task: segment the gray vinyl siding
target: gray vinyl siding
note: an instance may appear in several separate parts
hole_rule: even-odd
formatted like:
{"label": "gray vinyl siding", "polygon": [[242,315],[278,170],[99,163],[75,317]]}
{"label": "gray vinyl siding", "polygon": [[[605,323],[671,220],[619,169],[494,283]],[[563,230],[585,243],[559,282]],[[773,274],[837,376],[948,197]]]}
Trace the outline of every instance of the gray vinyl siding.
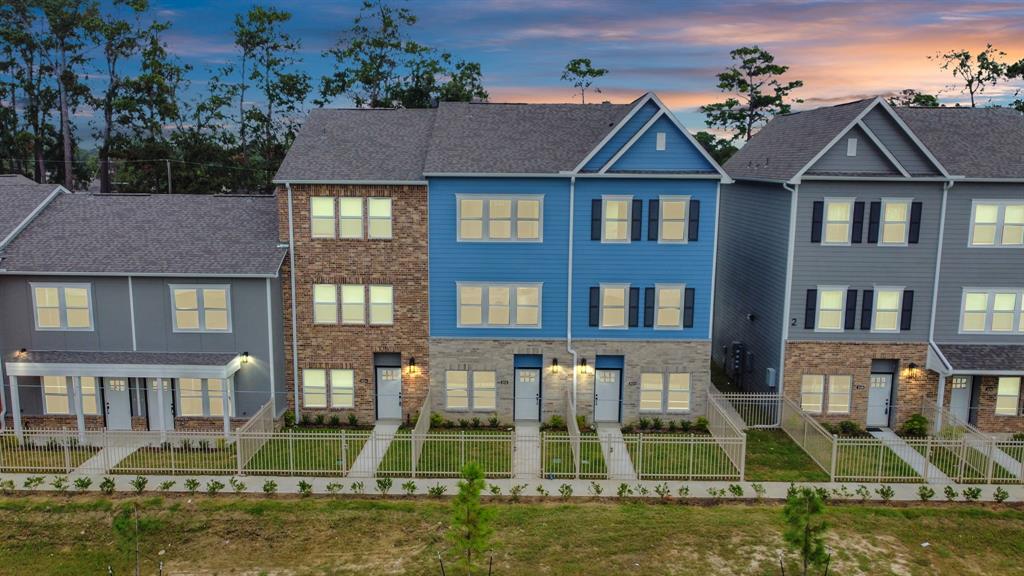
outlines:
{"label": "gray vinyl siding", "polygon": [[[891,162],[860,128],[854,127],[834,145],[808,170],[808,174],[827,173],[855,173],[891,175],[896,176],[901,175]],[[852,137],[857,139],[857,148],[855,156],[847,156],[848,142]]]}
{"label": "gray vinyl siding", "polygon": [[[931,300],[941,207],[942,184],[937,183],[848,182],[814,182],[800,185],[796,226],[789,340],[875,341],[919,342],[928,340]],[[900,247],[867,244],[870,203],[885,197],[906,197],[923,203],[920,243]],[[851,198],[865,202],[864,243],[847,246],[830,246],[811,242],[812,214],[813,203],[827,197]],[[901,286],[915,291],[911,330],[897,333],[875,333],[860,328],[863,291],[876,286]],[[837,286],[859,290],[855,329],[841,332],[817,332],[804,328],[806,292],[819,286]]]}
{"label": "gray vinyl siding", "polygon": [[935,340],[940,343],[967,342],[982,344],[1008,343],[1024,344],[1024,335],[1008,335],[959,334],[962,292],[964,287],[981,288],[1024,288],[1024,248],[982,248],[968,246],[973,200],[1007,200],[1024,198],[1024,184],[970,183],[958,183],[949,190],[937,310],[935,321]]}
{"label": "gray vinyl siding", "polygon": [[864,117],[863,122],[908,172],[913,175],[939,175],[938,171],[908,135],[882,107],[878,106],[872,110]]}
{"label": "gray vinyl siding", "polygon": [[[737,183],[721,187],[714,323],[712,355],[715,361],[724,364],[727,360],[725,348],[735,341],[743,342],[753,355],[751,370],[746,378],[746,388],[751,391],[766,391],[765,370],[770,367],[779,372],[785,286],[791,193],[778,184]],[[754,321],[748,320],[748,314],[754,314]]]}

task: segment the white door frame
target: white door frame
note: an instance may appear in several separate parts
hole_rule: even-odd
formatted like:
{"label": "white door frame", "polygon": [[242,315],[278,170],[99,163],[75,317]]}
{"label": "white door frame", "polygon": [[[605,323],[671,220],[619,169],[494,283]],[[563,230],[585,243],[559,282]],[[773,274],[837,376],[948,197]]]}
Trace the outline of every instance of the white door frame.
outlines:
{"label": "white door frame", "polygon": [[[542,383],[542,368],[514,368],[513,391],[513,421],[540,421],[542,412],[542,400],[543,396]],[[533,371],[536,375],[536,393],[533,395],[535,399],[535,407],[536,413],[535,417],[523,417],[520,413],[519,408],[520,398],[527,406],[530,400],[529,395],[520,396],[520,372]]]}
{"label": "white door frame", "polygon": [[[894,375],[890,373],[872,373],[869,380],[868,403],[866,421],[866,426],[874,428],[879,427],[889,427],[891,422],[892,397],[894,384]],[[878,396],[873,403],[872,396]],[[883,383],[883,379],[887,379],[887,385]],[[881,393],[881,389],[886,389],[885,393]],[[875,389],[880,392],[875,393]]]}
{"label": "white door frame", "polygon": [[[402,420],[402,382],[401,367],[375,366],[375,412],[377,420]],[[382,410],[385,404],[382,400],[381,385],[384,380],[381,377],[381,370],[394,371],[397,373],[397,379],[391,377],[385,381],[392,383],[397,382],[398,387],[396,396],[393,397],[397,400],[397,415],[391,415]],[[395,408],[395,406],[388,406],[388,408]],[[389,399],[392,396],[388,395]]]}
{"label": "white door frame", "polygon": [[[102,381],[104,414],[106,426],[109,430],[132,430],[131,392],[128,378],[103,377]],[[117,385],[111,386],[114,382],[119,382],[122,389],[116,391]]]}
{"label": "white door frame", "polygon": [[[599,369],[595,370],[594,381],[594,422],[621,422],[622,393],[623,385],[622,379],[623,377],[623,370],[618,368],[612,369]],[[614,372],[617,376],[617,386],[615,390],[616,397],[614,401],[615,405],[615,415],[614,419],[602,418],[599,415],[599,408],[602,403],[600,397],[599,390],[601,385],[600,381],[601,373]],[[607,406],[611,401],[606,398],[603,402]]]}

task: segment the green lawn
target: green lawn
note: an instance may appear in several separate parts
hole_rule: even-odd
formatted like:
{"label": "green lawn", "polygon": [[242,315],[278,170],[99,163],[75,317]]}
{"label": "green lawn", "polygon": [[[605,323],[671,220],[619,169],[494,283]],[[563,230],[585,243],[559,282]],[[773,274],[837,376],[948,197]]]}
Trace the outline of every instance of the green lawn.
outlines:
{"label": "green lawn", "polygon": [[[968,447],[965,452],[961,447],[932,446],[930,457],[931,465],[936,467],[949,477],[962,482],[973,483],[985,482],[987,478],[989,462],[988,456],[975,448]],[[1013,476],[996,462],[992,462],[992,473],[994,479],[1009,479]],[[915,443],[914,448],[924,456],[928,450],[927,446]]]}
{"label": "green lawn", "polygon": [[237,471],[237,459],[233,445],[221,449],[212,444],[209,448],[202,448],[193,443],[186,450],[177,445],[171,448],[145,447],[133,452],[111,469],[112,474],[177,474],[216,473],[231,474]]}
{"label": "green lawn", "polygon": [[746,473],[745,479],[751,481],[816,482],[829,480],[828,474],[823,470],[781,429],[762,430],[749,428],[746,432],[747,438]]}
{"label": "green lawn", "polygon": [[[558,434],[556,435],[546,435],[542,447],[542,471],[546,477],[567,478],[575,476],[574,456],[568,434]],[[582,433],[580,440],[580,478],[607,478],[607,468],[605,463],[600,441],[596,433]]]}
{"label": "green lawn", "polygon": [[[1009,442],[997,445],[1002,451],[1019,463],[1024,462],[1024,444],[1016,442]],[[1012,472],[1007,470],[1000,466],[996,466],[994,476],[999,480],[1010,480],[1017,481],[1016,475]]]}
{"label": "green lawn", "polygon": [[880,442],[866,444],[844,445],[840,443],[837,453],[836,477],[838,481],[920,482],[921,478],[910,465],[905,462],[892,450]]}
{"label": "green lawn", "polygon": [[[476,430],[463,433],[457,431],[431,433],[430,439],[424,442],[417,467],[417,475],[432,477],[457,476],[466,462],[475,461],[481,465],[487,477],[509,477],[512,472],[512,436],[508,431],[488,430]],[[399,430],[378,468],[378,474],[386,476],[408,476],[411,470],[412,448],[411,432],[407,430]]]}
{"label": "green lawn", "polygon": [[687,436],[664,434],[644,434],[642,447],[637,441],[637,436],[626,436],[626,443],[633,465],[641,479],[738,479],[738,471],[725,452],[710,436]]}
{"label": "green lawn", "polygon": [[80,446],[70,448],[66,455],[64,448],[60,446],[49,446],[42,444],[35,446],[19,446],[13,442],[7,442],[0,450],[0,470],[12,473],[29,473],[66,472],[69,465],[72,469],[80,465],[93,456],[98,452],[97,448]]}
{"label": "green lawn", "polygon": [[[164,574],[387,575],[433,576],[439,574],[438,555],[446,560],[447,574],[458,574],[445,535],[449,525],[451,499],[276,498],[184,496],[105,499],[97,496],[0,498],[0,552],[5,576],[71,576],[134,572],[137,541],[141,574],[156,574],[162,561]],[[678,576],[730,575],[778,576],[780,552],[788,574],[799,574],[796,555],[782,542],[783,510],[779,504],[724,504],[712,506],[607,501],[563,503],[552,497],[545,502],[492,503],[494,533],[490,546],[494,574],[594,575],[667,574]],[[1019,574],[1024,563],[1024,512],[1020,508],[969,505],[893,506],[848,504],[827,506],[827,545],[833,552],[830,574],[849,576],[896,574],[909,576]],[[138,540],[132,509],[138,503]]]}

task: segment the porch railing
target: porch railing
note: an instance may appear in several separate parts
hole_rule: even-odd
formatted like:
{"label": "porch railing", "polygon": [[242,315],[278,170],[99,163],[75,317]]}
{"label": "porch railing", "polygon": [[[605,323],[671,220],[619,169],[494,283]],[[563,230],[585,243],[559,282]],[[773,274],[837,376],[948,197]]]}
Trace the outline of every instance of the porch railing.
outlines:
{"label": "porch railing", "polygon": [[274,401],[272,398],[258,410],[245,424],[238,428],[236,435],[236,446],[237,466],[238,470],[243,470],[248,464],[254,455],[260,451],[265,445],[267,436],[275,431],[274,414]]}
{"label": "porch railing", "polygon": [[802,411],[798,405],[788,398],[782,397],[780,404],[780,426],[786,434],[798,444],[823,470],[834,477],[835,473],[834,463],[835,461],[836,437],[825,429],[809,415]]}
{"label": "porch railing", "polygon": [[710,387],[707,394],[707,415],[709,432],[716,442],[738,471],[740,480],[744,477],[745,465],[746,435],[743,431],[744,422],[729,403],[721,395],[715,388]]}
{"label": "porch railing", "polygon": [[423,446],[426,436],[430,429],[431,421],[431,393],[429,387],[418,416],[417,421],[412,433],[411,448],[411,465],[415,476],[416,468],[423,450]]}

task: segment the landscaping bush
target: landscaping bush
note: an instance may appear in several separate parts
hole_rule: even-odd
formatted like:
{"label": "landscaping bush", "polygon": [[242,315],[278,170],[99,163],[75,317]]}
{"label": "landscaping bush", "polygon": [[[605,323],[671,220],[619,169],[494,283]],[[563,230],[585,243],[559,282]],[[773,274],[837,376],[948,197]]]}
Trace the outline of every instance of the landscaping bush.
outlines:
{"label": "landscaping bush", "polygon": [[694,432],[705,434],[709,433],[709,420],[705,417],[698,417],[694,423],[692,428]]}
{"label": "landscaping bush", "polygon": [[947,500],[951,502],[956,500],[959,495],[958,491],[951,486],[952,485],[947,485],[944,490],[944,494]]}
{"label": "landscaping bush", "polygon": [[501,496],[502,490],[500,486],[491,483],[488,487],[489,492],[493,496]]}
{"label": "landscaping bush", "polygon": [[114,492],[115,488],[115,482],[113,478],[109,477],[104,477],[100,483],[99,488],[102,493],[106,495],[110,495]]}
{"label": "landscaping bush", "polygon": [[330,418],[330,425],[332,428],[336,428],[340,427],[341,423],[340,419],[338,415],[332,415]]}
{"label": "landscaping bush", "polygon": [[1024,441],[1024,432],[1017,432],[1012,435],[1011,439],[1014,441]]}
{"label": "landscaping bush", "polygon": [[166,481],[162,482],[158,485],[158,489],[162,492],[168,492],[173,488],[177,481],[171,480]]}
{"label": "landscaping bush", "polygon": [[838,488],[833,488],[832,492],[835,497],[840,499],[847,500],[852,498],[853,494],[848,488],[845,484]]}
{"label": "landscaping bush", "polygon": [[579,430],[587,430],[587,421],[585,415],[580,414],[576,416],[577,426]]}
{"label": "landscaping bush", "polygon": [[76,489],[81,492],[87,491],[91,486],[93,482],[92,478],[86,477],[79,477],[74,480],[74,485]]}
{"label": "landscaping bush", "polygon": [[598,483],[594,481],[591,481],[587,492],[594,496],[601,496],[603,491],[603,487]]}
{"label": "landscaping bush", "polygon": [[401,484],[401,488],[408,497],[414,495],[417,489],[417,485],[414,481],[410,480]]}
{"label": "landscaping bush", "polygon": [[480,428],[482,423],[481,419],[478,417],[473,417],[471,421],[472,423],[472,427],[475,428]]}
{"label": "landscaping bush", "polygon": [[303,497],[309,497],[312,493],[312,484],[304,480],[300,480],[298,484],[299,494]]}
{"label": "landscaping bush", "polygon": [[635,425],[631,423],[622,426],[621,431],[622,433],[627,434],[632,434],[635,430]]}
{"label": "landscaping bush", "polygon": [[641,417],[638,421],[638,426],[640,430],[646,430],[650,429],[651,424],[651,420],[646,417]]}
{"label": "landscaping bush", "polygon": [[752,483],[751,487],[755,494],[757,500],[761,500],[765,497],[766,493],[766,488],[760,483]]}
{"label": "landscaping bush", "polygon": [[278,490],[278,484],[272,480],[268,480],[263,483],[262,490],[266,496],[273,496]]}
{"label": "landscaping bush", "polygon": [[887,485],[883,485],[876,489],[875,491],[881,499],[883,503],[889,503],[894,496],[894,490],[891,486]]}
{"label": "landscaping bush", "polygon": [[295,426],[295,415],[293,411],[286,411],[283,417],[284,425],[287,429]]}
{"label": "landscaping bush", "polygon": [[691,421],[687,420],[682,420],[678,422],[679,430],[684,433],[692,432],[693,425]]}
{"label": "landscaping bush", "polygon": [[679,498],[685,498],[689,496],[690,491],[689,486],[683,485],[677,490],[677,494]]}
{"label": "landscaping bush", "polygon": [[497,415],[491,415],[493,416],[489,417],[488,422],[491,428],[498,428],[500,425],[500,421]]}
{"label": "landscaping bush", "polygon": [[573,489],[571,485],[565,483],[559,486],[558,491],[562,499],[565,500],[569,499],[573,494]]}
{"label": "landscaping bush", "polygon": [[549,420],[547,426],[549,429],[556,430],[563,430],[566,428],[566,424],[562,416],[558,415],[553,415]]}
{"label": "landscaping bush", "polygon": [[186,489],[190,495],[194,495],[200,486],[200,482],[194,478],[190,478],[185,480],[184,485]]}
{"label": "landscaping bush", "polygon": [[627,496],[632,496],[633,492],[629,485],[625,483],[620,483],[616,493],[619,498],[623,498]]}
{"label": "landscaping bush", "polygon": [[52,479],[50,484],[53,489],[60,494],[65,494],[68,488],[69,484],[69,480],[67,476],[57,476]]}
{"label": "landscaping bush", "polygon": [[235,493],[239,494],[243,493],[246,489],[246,484],[243,482],[233,477],[229,478],[229,484],[232,488]]}
{"label": "landscaping bush", "polygon": [[675,433],[677,430],[678,426],[676,421],[672,420],[668,422],[668,431],[671,433]]}
{"label": "landscaping bush", "polygon": [[971,502],[975,502],[980,498],[981,494],[981,487],[968,487],[963,489],[963,496],[965,501]]}
{"label": "landscaping bush", "polygon": [[1002,503],[1008,499],[1010,494],[1001,485],[995,489],[993,496],[993,500],[997,503]]}
{"label": "landscaping bush", "polygon": [[443,417],[438,413],[434,412],[430,414],[430,428],[441,428],[444,422]]}
{"label": "landscaping bush", "polygon": [[354,413],[350,413],[347,418],[349,426],[352,427],[356,427],[360,424],[359,423],[358,417]]}
{"label": "landscaping bush", "polygon": [[145,489],[148,483],[148,479],[146,477],[139,475],[130,481],[130,485],[131,485],[136,494],[141,494]]}
{"label": "landscaping bush", "polygon": [[651,420],[651,426],[652,430],[659,431],[663,428],[663,422],[661,418],[656,417]]}
{"label": "landscaping bush", "polygon": [[543,485],[539,485],[536,487],[536,491],[540,497],[545,497],[545,498],[549,496],[549,492],[545,489]]}
{"label": "landscaping bush", "polygon": [[376,480],[376,487],[378,492],[382,495],[387,495],[392,487],[393,485],[393,479],[389,478],[380,478]]}
{"label": "landscaping bush", "polygon": [[326,485],[326,489],[329,494],[334,495],[340,493],[343,488],[343,484],[336,482],[331,482]]}
{"label": "landscaping bush", "polygon": [[865,434],[864,429],[856,422],[849,420],[844,420],[838,423],[838,428],[839,434],[846,436],[861,436]]}
{"label": "landscaping bush", "polygon": [[15,489],[15,484],[13,480],[9,479],[5,479],[0,482],[0,493],[3,493],[5,495],[9,495],[13,493]]}
{"label": "landscaping bush", "polygon": [[935,495],[935,491],[929,486],[923,485],[918,488],[918,494],[919,498],[922,502],[926,502],[932,499]]}
{"label": "landscaping bush", "polygon": [[920,414],[914,414],[908,418],[906,422],[900,427],[899,432],[902,436],[918,438],[927,436],[928,432],[928,422],[927,418]]}
{"label": "landscaping bush", "polygon": [[649,490],[646,486],[639,484],[635,485],[637,495],[641,497],[645,497],[649,495]]}
{"label": "landscaping bush", "polygon": [[470,426],[470,421],[467,419],[459,419],[458,422],[460,428],[465,429],[469,428]]}
{"label": "landscaping bush", "polygon": [[656,485],[654,489],[655,493],[663,500],[667,499],[671,496],[671,491],[667,483],[661,483]]}
{"label": "landscaping bush", "polygon": [[428,488],[428,495],[432,497],[439,498],[443,496],[447,490],[447,486],[439,484]]}
{"label": "landscaping bush", "polygon": [[23,484],[23,487],[28,490],[33,490],[43,484],[44,480],[44,476],[34,476],[26,478]]}
{"label": "landscaping bush", "polygon": [[351,484],[350,488],[352,493],[360,495],[365,492],[365,484],[361,481],[356,481]]}
{"label": "landscaping bush", "polygon": [[225,488],[225,484],[217,480],[209,480],[206,485],[206,491],[209,496],[214,496],[218,493]]}
{"label": "landscaping bush", "polygon": [[517,484],[510,487],[510,494],[512,502],[518,502],[521,496],[527,487],[529,485],[523,484]]}
{"label": "landscaping bush", "polygon": [[729,484],[728,489],[729,493],[735,498],[740,498],[744,496],[744,490],[742,486],[738,484]]}

